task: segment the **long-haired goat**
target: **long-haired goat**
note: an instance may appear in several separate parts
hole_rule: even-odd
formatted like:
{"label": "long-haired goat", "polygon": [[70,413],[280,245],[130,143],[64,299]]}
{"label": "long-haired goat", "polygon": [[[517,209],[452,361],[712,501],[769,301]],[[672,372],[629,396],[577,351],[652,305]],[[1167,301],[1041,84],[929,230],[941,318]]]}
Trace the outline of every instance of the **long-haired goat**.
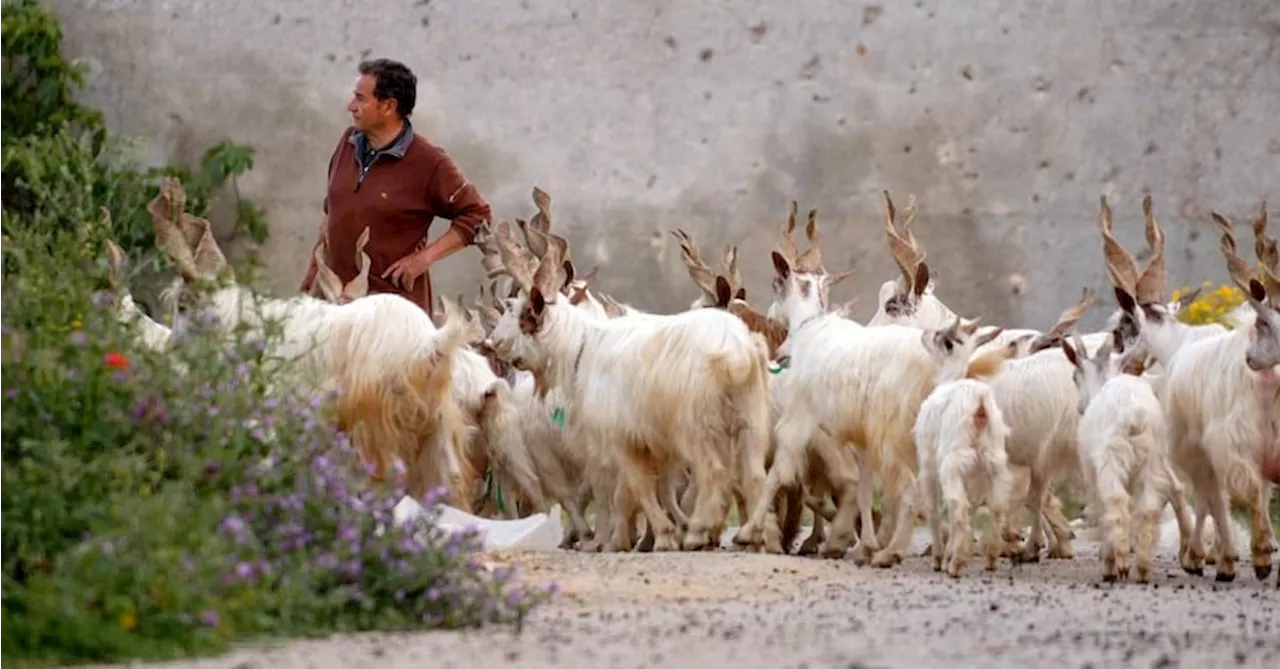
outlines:
{"label": "long-haired goat", "polygon": [[[769,426],[765,344],[735,317],[715,310],[697,310],[675,315],[599,320],[558,298],[566,280],[561,243],[550,244],[532,277],[513,272],[528,294],[512,301],[491,336],[490,347],[509,360],[523,360],[544,370],[549,383],[571,389],[564,411],[567,437],[592,449],[612,449],[626,493],[623,506],[638,502],[656,536],[654,550],[676,549],[675,526],[659,502],[655,481],[670,465],[690,465],[698,490],[697,503],[682,544],[689,551],[711,545],[710,530],[723,525],[729,488],[735,477],[741,481],[749,504],[754,504],[762,488]],[[616,508],[618,518],[629,518],[629,509]],[[728,470],[736,465],[737,478]]]}
{"label": "long-haired goat", "polygon": [[1105,343],[1093,357],[1087,357],[1079,340],[1075,346],[1064,340],[1063,351],[1075,369],[1072,378],[1079,391],[1080,418],[1076,432],[1081,467],[1100,519],[1102,571],[1103,581],[1129,578],[1131,511],[1137,515],[1136,580],[1140,583],[1149,583],[1161,514],[1167,502],[1172,505],[1178,525],[1180,538],[1180,556],[1186,553],[1191,526],[1183,485],[1172,469],[1168,446],[1168,432],[1160,403],[1149,381],[1121,371],[1126,361],[1112,356],[1111,342]]}
{"label": "long-haired goat", "polygon": [[[1233,581],[1238,557],[1228,513],[1230,498],[1240,499],[1250,510],[1251,552],[1255,574],[1262,580],[1270,574],[1276,545],[1274,531],[1267,515],[1272,487],[1263,479],[1258,465],[1259,451],[1275,441],[1277,383],[1249,368],[1245,356],[1255,335],[1255,323],[1183,345],[1165,365],[1162,399],[1174,462],[1195,491],[1196,521],[1183,567],[1194,573],[1202,572],[1204,561],[1204,518],[1212,513],[1217,534],[1216,580]],[[1243,278],[1244,263],[1235,255],[1231,221],[1215,211],[1213,217],[1223,231],[1220,247],[1237,282]],[[1260,280],[1249,280],[1250,306],[1256,313],[1265,311],[1265,290]],[[1134,314],[1139,334],[1148,328],[1147,309],[1135,309]],[[1263,267],[1261,273],[1268,283],[1276,280],[1269,267]]]}
{"label": "long-haired goat", "polygon": [[[932,388],[936,364],[920,344],[919,329],[901,326],[866,328],[826,308],[830,278],[822,266],[814,213],[810,213],[810,248],[792,261],[785,252],[773,251],[775,304],[770,309],[789,325],[789,338],[782,348],[790,354],[789,379],[779,400],[780,418],[775,428],[776,450],[765,493],[742,532],[758,532],[771,502],[780,490],[800,483],[811,448],[817,451],[841,500],[821,554],[832,557],[843,556],[854,536],[854,513],[862,515],[862,530],[855,561],[887,567],[899,562],[910,539],[916,486],[916,456],[911,430],[920,404]],[[871,514],[872,471],[879,473],[884,484],[886,505],[894,505],[898,515],[894,533],[885,548],[871,555],[877,546]]]}
{"label": "long-haired goat", "polygon": [[[1005,449],[1008,427],[989,387],[981,378],[993,374],[1015,349],[1011,344],[970,361],[974,350],[999,336],[999,329],[977,335],[979,320],[963,322],[958,317],[949,328],[925,331],[920,338],[926,350],[939,364],[935,388],[921,405],[913,428],[919,467],[919,482],[932,536],[932,549],[935,571],[945,569],[950,576],[959,577],[969,556],[972,537],[970,521],[973,504],[986,503],[994,516],[983,537],[987,571],[994,570],[1003,546],[1002,533],[1007,520],[1012,482]],[[949,539],[944,547],[939,506],[945,503],[950,516]]]}
{"label": "long-haired goat", "polygon": [[458,506],[464,506],[470,495],[468,476],[456,445],[466,443],[464,423],[457,403],[449,401],[453,358],[458,348],[474,337],[477,327],[456,304],[445,327],[437,332],[426,313],[398,295],[376,294],[341,305],[304,295],[285,299],[265,299],[234,283],[234,273],[213,238],[208,222],[184,212],[185,196],[178,180],[169,178],[149,207],[158,246],[176,266],[185,285],[212,286],[210,294],[193,293],[197,299],[206,299],[218,325],[225,333],[247,326],[254,335],[265,336],[267,320],[282,320],[284,336],[269,353],[288,359],[297,359],[303,382],[320,390],[338,390],[336,408],[338,429],[352,430],[360,454],[374,465],[376,475],[383,475],[396,457],[407,465],[410,493],[420,497],[433,485],[447,484]]}
{"label": "long-haired goat", "polygon": [[[109,264],[108,275],[108,282],[117,299],[117,318],[134,329],[141,342],[152,349],[162,350],[169,345],[172,333],[170,328],[153,320],[137,306],[128,287],[129,263],[127,255],[112,240],[106,240],[105,245]],[[106,229],[109,229],[109,212],[103,207],[102,212]]]}

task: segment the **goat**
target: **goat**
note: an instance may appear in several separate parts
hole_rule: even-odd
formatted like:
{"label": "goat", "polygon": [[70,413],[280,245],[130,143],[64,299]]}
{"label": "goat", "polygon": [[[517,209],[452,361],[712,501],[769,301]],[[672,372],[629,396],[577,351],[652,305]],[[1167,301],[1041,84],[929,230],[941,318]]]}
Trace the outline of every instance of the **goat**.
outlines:
{"label": "goat", "polygon": [[[276,356],[299,359],[302,381],[320,390],[337,389],[336,419],[339,429],[352,431],[358,450],[381,477],[396,456],[407,465],[410,493],[422,497],[434,483],[448,484],[456,505],[463,508],[470,496],[469,477],[455,445],[467,442],[462,415],[456,403],[449,401],[453,357],[477,327],[455,304],[445,327],[437,332],[426,313],[401,296],[386,294],[372,295],[340,305],[304,295],[285,299],[265,299],[234,283],[234,273],[213,238],[208,222],[184,212],[185,196],[178,180],[169,177],[148,207],[158,246],[175,265],[185,286],[211,287],[209,294],[196,296],[210,305],[216,325],[225,333],[247,326],[251,336],[265,337],[268,321],[283,321],[283,337],[269,352]],[[260,303],[261,314],[249,310],[254,303]]]}
{"label": "goat", "polygon": [[[1233,581],[1238,557],[1229,522],[1228,505],[1230,496],[1242,500],[1250,511],[1252,560],[1257,577],[1264,580],[1272,570],[1272,555],[1276,549],[1274,531],[1267,516],[1271,490],[1258,469],[1258,452],[1275,441],[1276,384],[1248,367],[1245,356],[1256,333],[1256,323],[1187,343],[1174,353],[1164,367],[1162,405],[1168,423],[1170,447],[1175,466],[1187,477],[1195,492],[1196,520],[1183,568],[1193,573],[1202,573],[1205,553],[1203,537],[1205,516],[1212,514],[1217,531],[1216,581]],[[1236,255],[1231,221],[1215,211],[1212,215],[1222,233],[1219,246],[1237,283],[1243,279],[1248,267]],[[1265,290],[1259,280],[1249,279],[1250,307],[1259,314],[1265,312]],[[1141,339],[1148,328],[1148,309],[1138,308],[1131,312]]]}
{"label": "goat", "polygon": [[[789,326],[789,338],[782,348],[790,354],[789,381],[780,400],[780,419],[775,427],[776,451],[765,492],[742,533],[758,532],[771,500],[783,489],[798,485],[811,449],[818,454],[841,499],[821,554],[830,557],[843,556],[854,533],[853,514],[862,515],[862,529],[855,561],[887,567],[899,562],[910,536],[915,490],[915,452],[911,431],[919,405],[932,388],[936,366],[919,341],[919,329],[900,326],[865,328],[837,313],[825,312],[830,278],[822,266],[814,213],[806,230],[811,247],[796,257],[793,248],[771,253],[775,271],[773,312]],[[878,469],[884,483],[887,504],[896,502],[897,524],[886,548],[870,555],[877,545],[871,515],[870,474]]]}
{"label": "goat", "polygon": [[[935,571],[945,569],[950,576],[959,577],[968,558],[972,536],[970,526],[971,504],[986,502],[994,516],[984,536],[986,570],[994,570],[1003,545],[1002,533],[1007,521],[1012,481],[1004,445],[1009,431],[989,386],[977,377],[991,375],[1015,348],[1011,346],[970,362],[972,352],[1001,334],[999,328],[976,336],[979,320],[963,322],[958,317],[949,328],[923,331],[920,342],[939,365],[933,390],[921,405],[913,429],[916,444],[920,486],[932,536],[932,549]],[[944,550],[939,505],[945,501],[950,517],[949,539]]]}
{"label": "goat", "polygon": [[[566,243],[555,235],[531,277],[508,264],[527,296],[513,299],[490,337],[489,346],[508,360],[523,361],[544,371],[550,386],[562,385],[569,390],[565,412],[567,438],[596,450],[611,445],[624,490],[615,499],[615,505],[628,506],[635,499],[656,535],[654,550],[676,549],[675,526],[659,503],[654,480],[673,464],[690,465],[699,494],[682,546],[687,550],[703,549],[711,542],[710,530],[725,523],[727,486],[737,477],[749,503],[754,503],[763,484],[768,431],[765,343],[737,319],[717,310],[698,310],[670,316],[628,317],[601,321],[559,299],[567,275],[562,260]],[[628,508],[616,508],[618,518],[629,518]],[[737,464],[737,476],[732,478],[726,467]]]}
{"label": "goat", "polygon": [[1159,399],[1148,381],[1121,371],[1126,361],[1112,357],[1112,342],[1106,342],[1094,357],[1086,357],[1083,344],[1078,341],[1074,347],[1064,340],[1062,349],[1074,368],[1073,380],[1079,391],[1077,439],[1081,467],[1100,517],[1102,577],[1106,582],[1129,578],[1131,511],[1137,515],[1136,580],[1140,583],[1149,583],[1161,514],[1167,502],[1173,507],[1180,534],[1180,556],[1185,555],[1189,542],[1191,526],[1184,487],[1172,469],[1168,445],[1168,432]]}
{"label": "goat", "polygon": [[[129,263],[127,255],[112,240],[106,240],[105,245],[109,263],[108,280],[110,287],[117,295],[117,318],[134,329],[141,342],[150,348],[157,350],[163,350],[169,345],[172,334],[171,329],[153,320],[136,305],[128,288]],[[103,208],[102,213],[105,229],[110,229],[109,211]]]}

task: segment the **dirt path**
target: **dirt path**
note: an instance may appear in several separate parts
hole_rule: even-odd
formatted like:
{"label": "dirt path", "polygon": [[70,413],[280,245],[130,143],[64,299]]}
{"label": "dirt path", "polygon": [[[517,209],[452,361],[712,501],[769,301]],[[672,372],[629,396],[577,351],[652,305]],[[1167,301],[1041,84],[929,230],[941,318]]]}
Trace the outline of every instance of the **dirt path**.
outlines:
{"label": "dirt path", "polygon": [[993,574],[972,570],[957,582],[933,572],[927,558],[911,557],[892,571],[855,567],[852,562],[735,553],[601,554],[559,553],[493,557],[517,562],[528,579],[560,581],[565,593],[531,620],[520,637],[508,632],[376,634],[288,644],[272,649],[246,649],[221,658],[167,666],[249,669],[343,669],[366,666],[387,669],[502,667],[581,669],[648,667],[733,667],[737,669],[915,667],[1155,668],[1280,667],[1280,593],[1271,582],[1259,584],[1246,562],[1232,585],[1182,574],[1172,555],[1164,554],[1153,586],[1097,584],[1096,544],[1076,541],[1077,559],[1011,568],[1005,563]]}

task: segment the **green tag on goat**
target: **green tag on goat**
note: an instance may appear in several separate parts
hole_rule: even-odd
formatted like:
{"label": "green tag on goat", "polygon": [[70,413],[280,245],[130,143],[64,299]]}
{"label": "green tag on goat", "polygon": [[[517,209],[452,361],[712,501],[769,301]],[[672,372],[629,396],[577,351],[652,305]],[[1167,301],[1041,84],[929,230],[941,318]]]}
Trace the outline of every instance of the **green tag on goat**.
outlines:
{"label": "green tag on goat", "polygon": [[777,361],[776,365],[771,361],[768,367],[768,372],[773,375],[781,374],[780,373],[789,367],[791,360],[790,356],[785,356]]}
{"label": "green tag on goat", "polygon": [[563,407],[557,407],[554,411],[552,417],[552,424],[558,427],[564,427],[565,423],[565,413]]}

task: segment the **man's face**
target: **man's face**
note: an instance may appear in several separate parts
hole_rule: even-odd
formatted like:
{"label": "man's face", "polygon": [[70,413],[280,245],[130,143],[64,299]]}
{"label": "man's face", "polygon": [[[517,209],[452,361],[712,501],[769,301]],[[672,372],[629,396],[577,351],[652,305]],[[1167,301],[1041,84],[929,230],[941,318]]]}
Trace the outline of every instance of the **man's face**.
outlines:
{"label": "man's face", "polygon": [[367,131],[384,126],[394,115],[395,102],[393,99],[379,100],[374,96],[375,78],[370,75],[359,75],[356,80],[352,98],[347,105],[347,109],[352,115],[353,124],[360,130]]}

